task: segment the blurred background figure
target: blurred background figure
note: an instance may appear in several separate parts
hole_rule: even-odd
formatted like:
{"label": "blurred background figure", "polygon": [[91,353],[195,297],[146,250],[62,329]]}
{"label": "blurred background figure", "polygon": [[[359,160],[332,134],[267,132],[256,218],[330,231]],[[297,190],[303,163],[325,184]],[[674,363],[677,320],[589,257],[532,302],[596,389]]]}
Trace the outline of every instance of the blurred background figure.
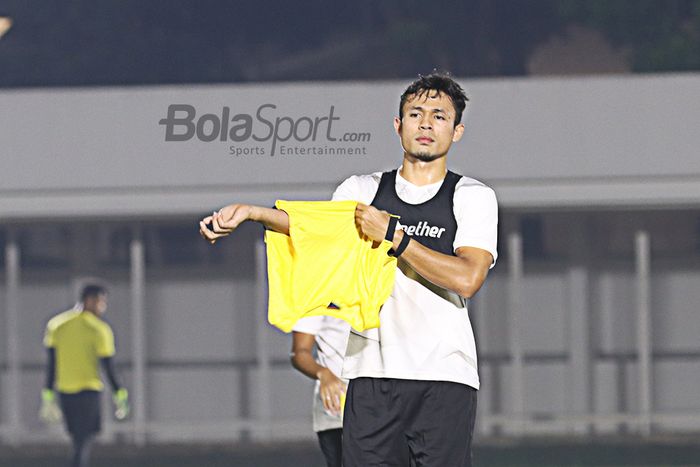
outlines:
{"label": "blurred background figure", "polygon": [[[292,336],[292,350],[290,354],[292,365],[299,371],[315,381],[312,410],[313,430],[317,436],[328,467],[340,467],[342,458],[342,414],[347,381],[340,378],[350,327],[344,320],[328,316],[314,316],[302,318],[295,325]],[[316,355],[314,359],[314,348]]]}
{"label": "blurred background figure", "polygon": [[42,405],[40,416],[47,422],[52,423],[60,420],[58,401],[65,425],[73,444],[72,467],[88,467],[91,440],[101,430],[100,396],[104,386],[99,371],[101,365],[112,388],[116,419],[123,419],[129,414],[128,393],[119,383],[115,374],[112,359],[115,354],[114,336],[111,326],[101,319],[107,308],[107,291],[102,285],[90,284],[83,288],[79,304],[73,309],[60,313],[48,322],[44,339],[48,360],[45,386],[42,392]]}

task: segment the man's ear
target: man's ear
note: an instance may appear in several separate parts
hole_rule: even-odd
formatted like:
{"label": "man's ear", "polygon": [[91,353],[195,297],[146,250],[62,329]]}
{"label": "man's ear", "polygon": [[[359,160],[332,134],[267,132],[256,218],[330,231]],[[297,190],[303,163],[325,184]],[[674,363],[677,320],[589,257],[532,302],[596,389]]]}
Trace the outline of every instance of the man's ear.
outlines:
{"label": "man's ear", "polygon": [[459,141],[462,137],[465,129],[464,124],[460,123],[455,127],[452,139],[452,142],[456,142]]}
{"label": "man's ear", "polygon": [[395,117],[394,120],[394,127],[397,134],[400,135],[401,133],[401,120],[398,118],[400,117]]}

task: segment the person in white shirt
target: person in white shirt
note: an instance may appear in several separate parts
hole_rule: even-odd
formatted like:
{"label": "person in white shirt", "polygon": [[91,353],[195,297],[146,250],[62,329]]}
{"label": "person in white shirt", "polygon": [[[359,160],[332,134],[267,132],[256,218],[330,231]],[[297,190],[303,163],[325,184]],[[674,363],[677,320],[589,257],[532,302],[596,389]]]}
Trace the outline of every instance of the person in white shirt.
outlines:
{"label": "person in white shirt", "polygon": [[350,467],[405,465],[407,452],[415,466],[467,467],[472,465],[471,444],[476,412],[476,391],[479,387],[476,348],[465,299],[477,292],[497,258],[497,202],[493,190],[476,180],[447,171],[446,157],[451,144],[461,138],[464,128],[460,121],[466,98],[460,86],[447,76],[435,74],[422,77],[411,84],[401,98],[399,117],[394,120],[404,150],[403,165],[395,171],[350,177],[339,186],[333,196],[334,200],[359,200],[356,219],[361,231],[374,240],[382,239],[389,223],[386,212],[400,216],[393,239],[399,265],[392,294],[380,312],[381,327],[363,332],[351,331],[341,376],[350,379],[345,410],[343,438],[343,466]]}
{"label": "person in white shirt", "polygon": [[[300,319],[293,328],[292,340],[291,363],[300,372],[316,381],[313,397],[312,411],[313,429],[317,436],[328,467],[342,467],[342,406],[345,396],[347,381],[340,378],[343,360],[351,325],[340,319],[328,316],[312,316]],[[317,354],[314,359],[314,348]]]}
{"label": "person in white shirt", "polygon": [[[448,171],[446,158],[452,144],[460,140],[465,130],[461,120],[467,99],[462,88],[450,76],[434,73],[415,80],[402,94],[394,126],[403,146],[403,161],[399,170],[350,177],[339,186],[333,196],[334,200],[352,199],[359,202],[355,212],[356,227],[363,236],[377,242],[387,239],[393,242],[391,253],[400,259],[393,292],[380,311],[380,328],[350,333],[341,376],[349,379],[343,421],[342,463],[344,467],[399,466],[435,467],[472,467],[471,445],[476,413],[476,393],[479,387],[476,348],[466,303],[479,289],[497,258],[496,248],[498,208],[494,191],[480,182]],[[282,211],[242,204],[232,204],[200,220],[200,234],[211,243],[229,234],[246,220],[256,221],[276,231],[289,234],[289,217]]]}

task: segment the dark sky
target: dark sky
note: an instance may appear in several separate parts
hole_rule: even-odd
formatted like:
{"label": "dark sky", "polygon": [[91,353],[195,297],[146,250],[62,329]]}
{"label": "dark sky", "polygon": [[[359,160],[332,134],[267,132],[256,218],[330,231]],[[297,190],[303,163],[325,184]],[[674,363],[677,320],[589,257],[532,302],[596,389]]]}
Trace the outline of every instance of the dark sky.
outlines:
{"label": "dark sky", "polygon": [[[480,0],[419,2],[415,0],[359,0],[351,2],[330,2],[326,0],[266,0],[241,2],[229,0],[175,1],[109,0],[48,0],[44,1],[4,0],[0,5],[0,14],[12,17],[15,25],[0,42],[0,87],[29,86],[60,86],[301,80],[386,79],[412,77],[439,67],[459,76],[525,75],[525,62],[534,48],[555,34],[560,34],[571,19],[562,14],[562,4],[577,4],[576,0]],[[668,0],[677,3],[687,3],[694,0]]]}

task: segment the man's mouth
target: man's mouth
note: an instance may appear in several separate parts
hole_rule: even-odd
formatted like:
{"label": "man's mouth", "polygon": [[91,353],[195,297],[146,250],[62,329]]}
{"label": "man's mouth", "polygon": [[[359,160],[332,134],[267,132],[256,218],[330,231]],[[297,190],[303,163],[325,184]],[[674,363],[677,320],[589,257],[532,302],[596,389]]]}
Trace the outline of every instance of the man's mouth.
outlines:
{"label": "man's mouth", "polygon": [[432,143],[434,140],[432,138],[424,136],[422,136],[415,139],[420,143],[425,144],[427,144]]}

